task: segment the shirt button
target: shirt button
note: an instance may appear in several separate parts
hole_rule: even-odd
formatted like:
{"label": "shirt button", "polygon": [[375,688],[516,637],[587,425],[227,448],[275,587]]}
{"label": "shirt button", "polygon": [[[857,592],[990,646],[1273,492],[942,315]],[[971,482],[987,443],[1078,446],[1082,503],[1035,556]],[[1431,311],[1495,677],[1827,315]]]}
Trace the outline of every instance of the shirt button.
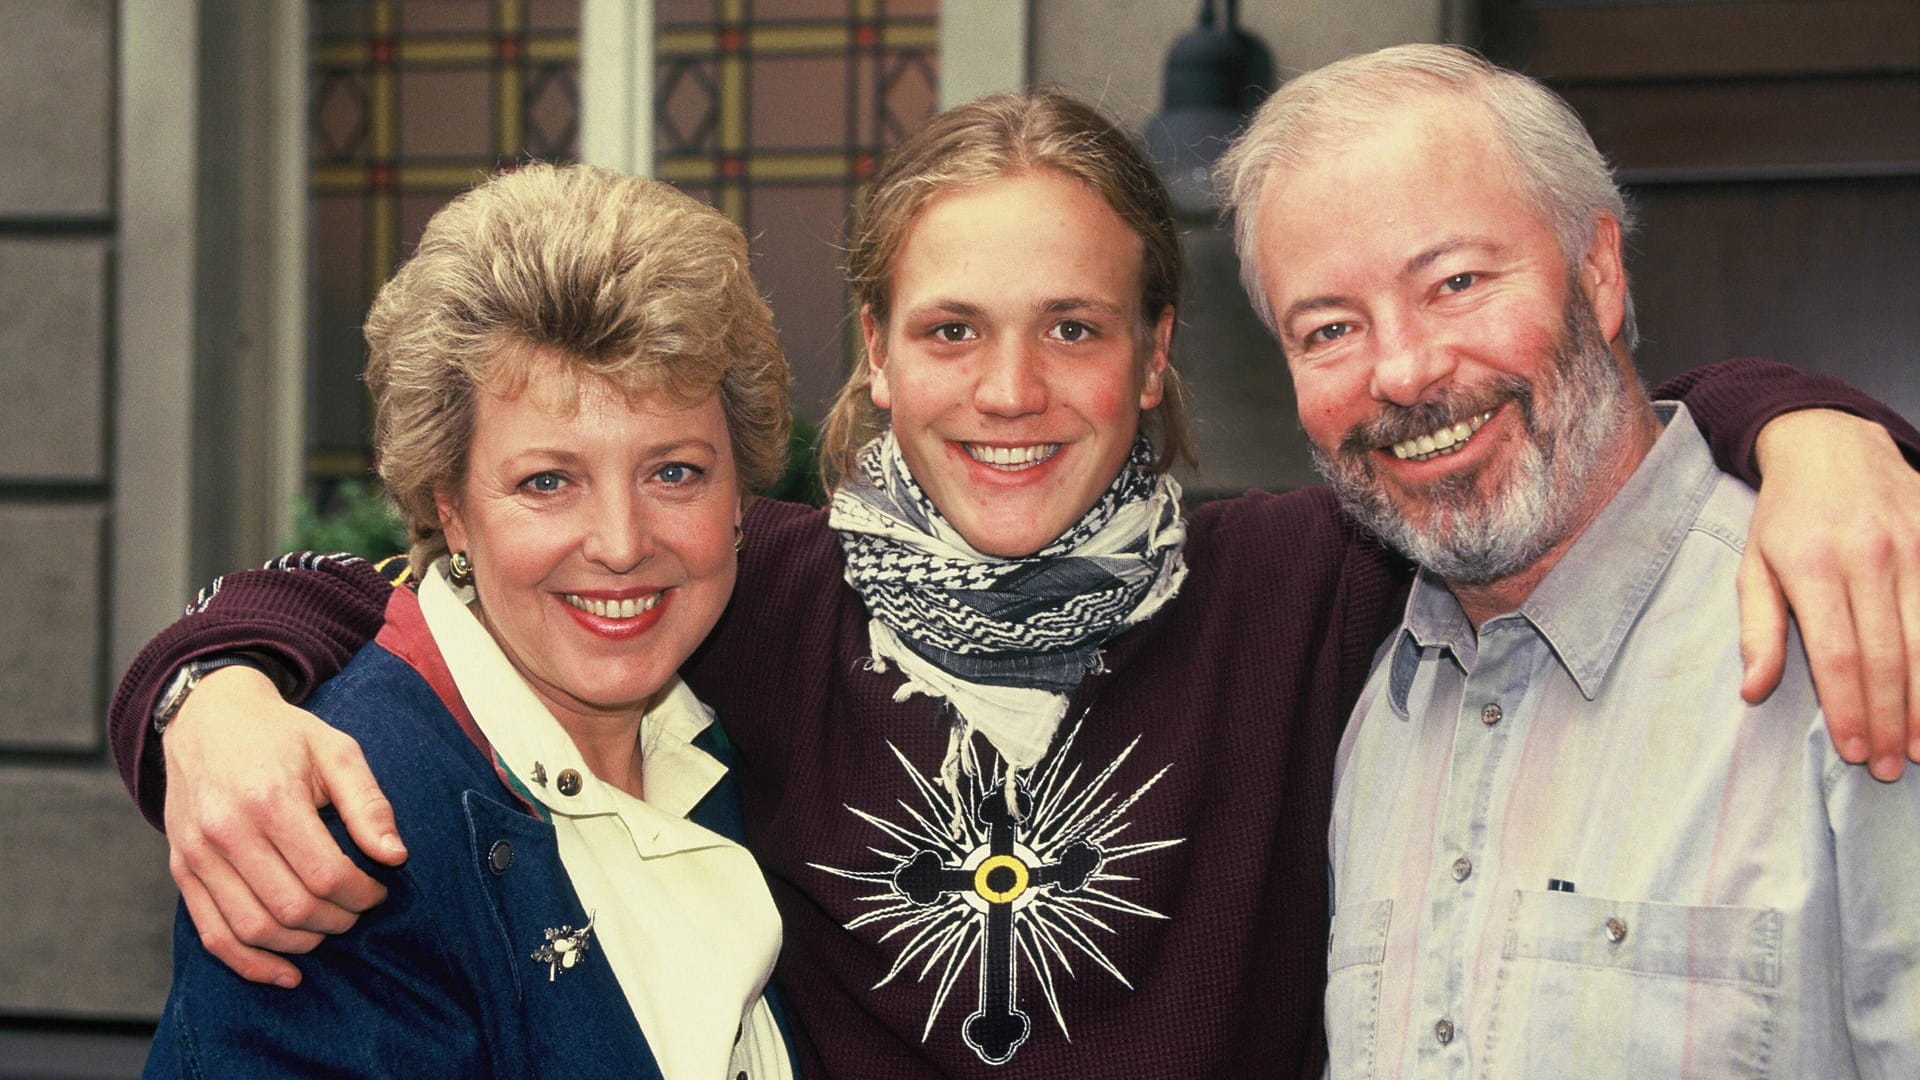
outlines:
{"label": "shirt button", "polygon": [[1434,1035],[1438,1043],[1442,1045],[1450,1044],[1455,1034],[1454,1024],[1449,1018],[1442,1018],[1434,1025]]}
{"label": "shirt button", "polygon": [[1469,877],[1472,871],[1472,865],[1470,860],[1463,856],[1453,862],[1451,870],[1453,879],[1457,882],[1463,882]]}
{"label": "shirt button", "polygon": [[489,849],[487,859],[489,868],[495,876],[503,875],[510,867],[514,859],[514,851],[511,842],[504,840],[500,840],[493,843]]}
{"label": "shirt button", "polygon": [[1502,719],[1503,713],[1500,706],[1496,703],[1486,703],[1481,710],[1481,719],[1484,725],[1491,726],[1496,724]]}
{"label": "shirt button", "polygon": [[575,796],[582,790],[583,782],[579,772],[572,769],[565,769],[560,772],[557,778],[557,787],[560,793],[565,796]]}
{"label": "shirt button", "polygon": [[1616,944],[1620,943],[1628,935],[1628,928],[1626,923],[1618,917],[1609,917],[1605,923],[1605,934],[1609,942]]}

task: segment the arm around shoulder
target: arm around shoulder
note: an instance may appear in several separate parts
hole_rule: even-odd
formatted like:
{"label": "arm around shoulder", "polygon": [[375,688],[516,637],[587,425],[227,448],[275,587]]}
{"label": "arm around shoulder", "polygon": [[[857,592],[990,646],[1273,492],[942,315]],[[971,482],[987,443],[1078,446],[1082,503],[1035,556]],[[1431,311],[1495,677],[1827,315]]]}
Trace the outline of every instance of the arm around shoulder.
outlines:
{"label": "arm around shoulder", "polygon": [[1741,693],[1750,703],[1764,700],[1778,682],[1785,662],[1789,608],[1799,624],[1835,744],[1847,761],[1867,763],[1882,781],[1900,776],[1903,755],[1920,762],[1920,474],[1920,433],[1899,414],[1839,381],[1766,361],[1737,359],[1699,369],[1663,384],[1656,394],[1681,397],[1710,440],[1718,466],[1761,489],[1740,577],[1742,650],[1748,664]]}
{"label": "arm around shoulder", "polygon": [[1708,364],[1668,380],[1651,391],[1654,398],[1683,401],[1708,439],[1718,466],[1757,487],[1761,479],[1754,448],[1762,430],[1777,417],[1800,410],[1828,409],[1861,417],[1883,426],[1913,463],[1920,467],[1920,431],[1893,409],[1837,379],[1809,373],[1773,361],[1750,358]]}
{"label": "arm around shoulder", "polygon": [[116,761],[130,793],[152,825],[161,828],[166,781],[158,738],[153,737],[152,719],[164,689],[182,664],[210,655],[246,651],[270,660],[286,680],[282,688],[296,701],[338,670],[379,628],[390,588],[391,562],[378,566],[353,556],[286,555],[263,568],[225,576],[204,587],[181,619],[158,634],[140,652],[122,678],[109,707],[109,730]]}

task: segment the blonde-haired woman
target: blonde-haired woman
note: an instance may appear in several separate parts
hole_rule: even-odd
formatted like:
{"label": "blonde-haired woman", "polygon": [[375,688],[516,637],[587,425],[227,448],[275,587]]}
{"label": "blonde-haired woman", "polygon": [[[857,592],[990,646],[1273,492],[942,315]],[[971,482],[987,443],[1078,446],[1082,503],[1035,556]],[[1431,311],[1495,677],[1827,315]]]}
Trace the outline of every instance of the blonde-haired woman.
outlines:
{"label": "blonde-haired woman", "polygon": [[[787,373],[767,309],[747,275],[744,239],[720,214],[660,183],[583,167],[534,166],[498,177],[455,200],[430,221],[416,254],[381,291],[366,324],[379,470],[410,528],[416,590],[392,589],[377,638],[313,696],[313,711],[360,742],[412,846],[404,866],[377,869],[389,902],[299,960],[305,987],[295,995],[238,980],[203,947],[185,910],[177,920],[174,983],[148,1065],[148,1075],[783,1077],[792,1072],[782,1027],[764,993],[780,942],[779,920],[756,863],[741,846],[737,798],[710,714],[675,673],[716,622],[732,591],[746,491],[777,476],[785,449]],[[204,895],[188,889],[184,908],[202,908]]]}

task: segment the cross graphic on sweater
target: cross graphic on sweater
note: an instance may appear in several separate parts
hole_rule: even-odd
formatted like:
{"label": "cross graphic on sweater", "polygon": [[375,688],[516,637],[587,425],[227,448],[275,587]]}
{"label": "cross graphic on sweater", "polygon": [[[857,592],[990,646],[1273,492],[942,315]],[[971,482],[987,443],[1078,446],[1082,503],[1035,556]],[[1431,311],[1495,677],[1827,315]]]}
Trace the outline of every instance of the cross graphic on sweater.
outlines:
{"label": "cross graphic on sweater", "polygon": [[989,829],[988,843],[972,851],[958,866],[947,865],[939,851],[921,849],[899,864],[892,877],[895,889],[917,907],[939,904],[944,896],[957,896],[973,908],[984,922],[985,951],[982,959],[978,1009],[964,1022],[963,1037],[982,1059],[991,1064],[1004,1064],[1027,1038],[1031,1028],[1029,1017],[1016,1006],[1017,974],[1014,964],[1015,912],[1034,890],[1049,888],[1063,894],[1078,893],[1097,872],[1104,857],[1099,846],[1080,838],[1064,844],[1055,862],[1045,862],[1019,840],[1019,826],[1031,810],[1031,798],[1023,788],[1018,792],[1019,816],[1010,813],[1002,790],[989,790],[979,799],[974,816]]}
{"label": "cross graphic on sweater", "polygon": [[[1064,729],[1045,763],[1018,775],[1010,811],[1003,772],[965,773],[951,787],[890,743],[889,747],[918,800],[899,799],[893,819],[850,805],[848,810],[883,835],[855,865],[807,864],[815,869],[866,886],[846,927],[893,960],[872,988],[879,993],[904,977],[931,986],[923,1038],[932,1036],[951,993],[962,993],[968,966],[977,966],[977,1008],[961,1022],[960,1041],[985,1063],[1004,1064],[1024,1045],[1039,1017],[1050,1014],[1062,1037],[1070,1038],[1072,960],[1084,959],[1125,988],[1133,985],[1106,951],[1108,939],[1126,933],[1126,916],[1160,921],[1169,917],[1139,901],[1143,880],[1168,870],[1150,856],[1185,842],[1180,837],[1139,839],[1140,830],[1155,831],[1137,813],[1171,764],[1124,786],[1118,781],[1140,738],[1104,761],[1088,762],[1076,749],[1081,721]],[[1038,1016],[1020,1008],[1022,993],[1038,995]]]}

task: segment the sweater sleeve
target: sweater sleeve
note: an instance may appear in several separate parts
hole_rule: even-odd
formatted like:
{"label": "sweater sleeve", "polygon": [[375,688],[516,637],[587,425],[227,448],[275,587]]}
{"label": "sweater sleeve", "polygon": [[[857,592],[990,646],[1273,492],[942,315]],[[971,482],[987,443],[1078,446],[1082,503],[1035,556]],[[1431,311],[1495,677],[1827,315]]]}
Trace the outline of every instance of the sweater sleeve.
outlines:
{"label": "sweater sleeve", "polygon": [[1802,372],[1789,366],[1761,359],[1736,359],[1699,367],[1663,383],[1652,391],[1654,398],[1684,402],[1708,439],[1717,465],[1755,487],[1761,482],[1753,449],[1761,428],[1777,416],[1800,409],[1831,408],[1881,423],[1898,443],[1910,462],[1920,469],[1920,433],[1897,412],[1839,380],[1826,376]]}
{"label": "sweater sleeve", "polygon": [[404,574],[406,562],[397,557],[377,565],[354,556],[301,553],[282,557],[259,569],[227,575],[204,587],[182,617],[145,645],[123,676],[109,707],[109,735],[124,782],[150,824],[163,829],[165,778],[158,738],[150,738],[152,713],[169,678],[186,662],[217,653],[249,651],[267,658],[290,701],[302,701],[313,688],[336,673],[379,629],[391,587]]}

